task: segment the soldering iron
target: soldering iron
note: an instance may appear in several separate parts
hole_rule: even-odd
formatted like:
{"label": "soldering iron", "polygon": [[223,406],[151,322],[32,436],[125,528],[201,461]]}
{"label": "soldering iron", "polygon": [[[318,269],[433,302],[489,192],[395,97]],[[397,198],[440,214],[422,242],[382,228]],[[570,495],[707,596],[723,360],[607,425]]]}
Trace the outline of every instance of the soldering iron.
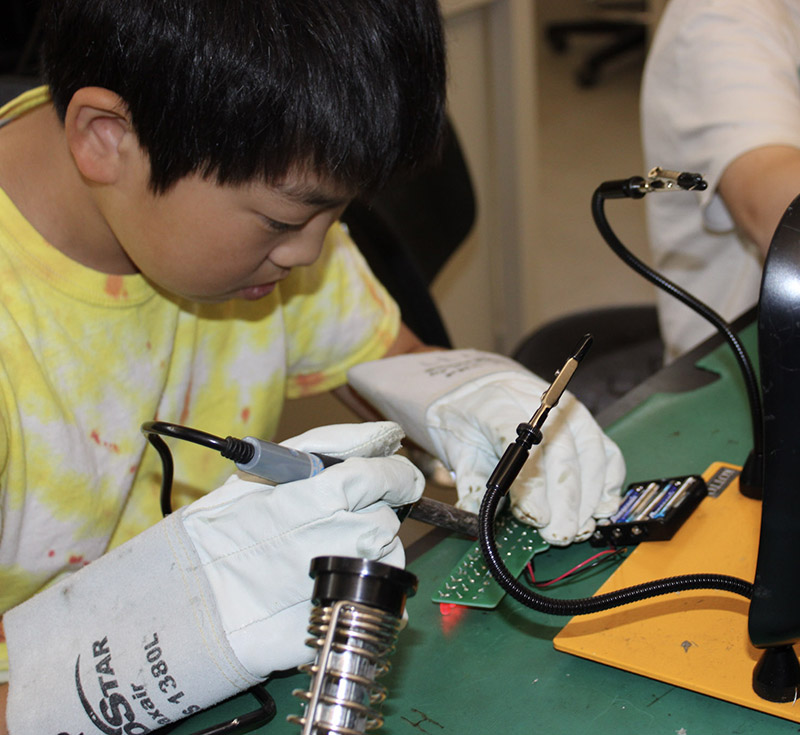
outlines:
{"label": "soldering iron", "polygon": [[[280,484],[310,478],[329,466],[344,461],[339,458],[317,453],[304,452],[265,440],[252,437],[236,438],[230,436],[223,438],[192,428],[161,421],[152,421],[142,424],[141,430],[160,455],[163,467],[161,495],[161,508],[164,515],[171,513],[171,503],[170,499],[173,473],[172,454],[161,436],[168,436],[188,441],[219,451],[222,456],[233,461],[237,469],[276,484]],[[478,514],[459,509],[450,504],[423,497],[414,503],[397,509],[398,515],[403,521],[407,517],[450,531],[477,538],[478,534]]]}

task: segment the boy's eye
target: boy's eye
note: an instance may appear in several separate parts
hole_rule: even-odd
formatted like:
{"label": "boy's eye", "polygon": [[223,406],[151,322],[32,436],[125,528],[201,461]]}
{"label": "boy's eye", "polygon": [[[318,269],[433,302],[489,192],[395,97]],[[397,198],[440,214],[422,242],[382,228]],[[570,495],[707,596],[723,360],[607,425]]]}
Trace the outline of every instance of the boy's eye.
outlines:
{"label": "boy's eye", "polygon": [[267,217],[264,217],[269,227],[274,231],[278,233],[282,233],[292,231],[300,228],[300,225],[295,225],[283,222],[277,221]]}

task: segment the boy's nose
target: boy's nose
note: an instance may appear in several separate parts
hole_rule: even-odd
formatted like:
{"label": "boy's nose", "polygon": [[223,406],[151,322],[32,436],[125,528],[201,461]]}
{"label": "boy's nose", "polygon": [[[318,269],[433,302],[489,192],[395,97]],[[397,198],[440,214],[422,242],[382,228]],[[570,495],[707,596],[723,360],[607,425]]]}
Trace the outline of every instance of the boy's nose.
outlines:
{"label": "boy's nose", "polygon": [[303,233],[289,241],[282,244],[273,250],[270,259],[278,266],[289,269],[294,267],[311,265],[319,257],[322,247],[324,238],[317,236]]}

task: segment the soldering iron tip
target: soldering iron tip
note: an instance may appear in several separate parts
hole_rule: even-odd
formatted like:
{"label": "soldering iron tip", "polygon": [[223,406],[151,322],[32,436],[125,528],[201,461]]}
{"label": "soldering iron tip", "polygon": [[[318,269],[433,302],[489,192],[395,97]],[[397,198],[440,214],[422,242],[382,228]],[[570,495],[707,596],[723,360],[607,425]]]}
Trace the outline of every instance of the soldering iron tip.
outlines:
{"label": "soldering iron tip", "polygon": [[593,342],[593,338],[591,334],[586,334],[580,339],[572,358],[579,362],[581,361],[589,350]]}

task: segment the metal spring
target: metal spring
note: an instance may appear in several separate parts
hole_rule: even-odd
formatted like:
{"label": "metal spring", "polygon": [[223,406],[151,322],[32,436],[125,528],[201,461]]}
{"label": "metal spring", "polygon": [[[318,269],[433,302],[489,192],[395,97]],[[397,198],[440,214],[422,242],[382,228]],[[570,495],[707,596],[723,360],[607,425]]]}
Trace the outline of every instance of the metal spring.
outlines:
{"label": "metal spring", "polygon": [[330,607],[315,607],[310,615],[308,631],[314,636],[305,642],[318,651],[314,662],[300,667],[312,677],[308,690],[294,690],[292,694],[306,701],[303,716],[289,715],[286,720],[303,727],[303,735],[330,733],[337,735],[362,735],[365,731],[379,728],[384,724],[378,708],[387,696],[385,688],[375,682],[375,678],[386,673],[391,668],[387,658],[393,651],[400,623],[398,618],[375,608],[343,600]]}

